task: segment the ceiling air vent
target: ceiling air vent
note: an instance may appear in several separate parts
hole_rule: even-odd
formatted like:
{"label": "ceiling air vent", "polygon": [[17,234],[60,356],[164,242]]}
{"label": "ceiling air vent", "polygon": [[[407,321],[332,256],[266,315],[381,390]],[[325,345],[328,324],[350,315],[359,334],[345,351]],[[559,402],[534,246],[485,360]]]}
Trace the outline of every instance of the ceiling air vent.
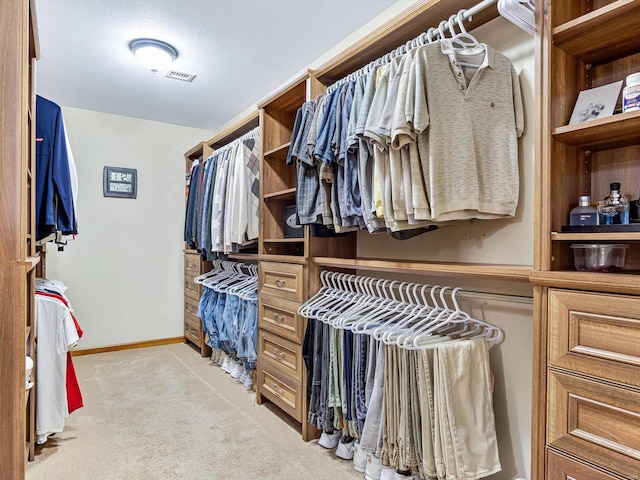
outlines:
{"label": "ceiling air vent", "polygon": [[170,70],[166,73],[165,77],[175,79],[188,82],[192,82],[195,78],[197,74],[192,74],[176,71],[174,70]]}

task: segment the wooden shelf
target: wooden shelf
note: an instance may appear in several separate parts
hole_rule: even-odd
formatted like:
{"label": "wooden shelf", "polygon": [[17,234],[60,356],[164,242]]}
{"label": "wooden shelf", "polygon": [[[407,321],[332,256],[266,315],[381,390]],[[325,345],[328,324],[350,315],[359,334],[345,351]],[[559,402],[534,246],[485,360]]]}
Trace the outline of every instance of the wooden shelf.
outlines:
{"label": "wooden shelf", "polygon": [[640,3],[635,0],[618,0],[608,5],[556,27],[552,31],[554,45],[560,48],[572,56],[577,58],[586,63],[599,63],[623,57],[640,50],[640,36],[637,31],[640,20]]}
{"label": "wooden shelf", "polygon": [[257,261],[260,259],[258,254],[248,253],[231,253],[227,256],[231,259],[242,261]]}
{"label": "wooden shelf", "polygon": [[291,188],[262,195],[265,200],[273,199],[276,200],[291,200],[295,199],[296,187]]}
{"label": "wooden shelf", "polygon": [[201,143],[195,146],[185,153],[184,156],[187,157],[192,160],[196,160],[197,159],[203,155],[203,148],[205,144],[206,143],[202,142]]}
{"label": "wooden shelf", "polygon": [[247,133],[255,128],[259,126],[259,113],[257,109],[245,117],[235,122],[231,122],[218,131],[215,136],[214,136],[205,143],[215,150],[230,143],[236,139]]}
{"label": "wooden shelf", "polygon": [[302,236],[302,238],[289,238],[269,239],[265,239],[264,238],[263,243],[304,243],[305,240]]}
{"label": "wooden shelf", "polygon": [[595,150],[611,149],[631,145],[640,144],[640,110],[636,110],[598,119],[591,120],[577,124],[558,127],[553,129],[552,134],[554,140],[570,146]]}
{"label": "wooden shelf", "polygon": [[263,153],[266,160],[268,158],[271,159],[285,159],[289,149],[291,141],[272,149]]}
{"label": "wooden shelf", "polygon": [[551,237],[552,241],[587,241],[585,242],[594,241],[640,241],[640,233],[636,232],[622,232],[600,233],[562,233],[552,232]]}
{"label": "wooden shelf", "polygon": [[445,276],[463,276],[492,279],[528,282],[532,266],[526,266],[486,264],[440,263],[419,262],[399,260],[357,259],[348,259],[328,257],[314,257],[313,261],[316,265],[337,268],[343,268],[400,273]]}
{"label": "wooden shelf", "polygon": [[584,290],[609,293],[640,295],[640,276],[637,271],[625,271],[615,274],[607,273],[580,272],[573,270],[571,271],[532,271],[530,275],[530,281],[535,285],[576,290]]}
{"label": "wooden shelf", "polygon": [[307,259],[303,256],[286,255],[270,254],[259,254],[259,260],[263,261],[267,261],[283,263],[288,263],[303,264],[307,263]]}
{"label": "wooden shelf", "polygon": [[29,269],[31,269],[35,268],[38,263],[39,263],[41,259],[39,255],[38,256],[34,256],[28,257],[27,258],[25,263],[28,265]]}

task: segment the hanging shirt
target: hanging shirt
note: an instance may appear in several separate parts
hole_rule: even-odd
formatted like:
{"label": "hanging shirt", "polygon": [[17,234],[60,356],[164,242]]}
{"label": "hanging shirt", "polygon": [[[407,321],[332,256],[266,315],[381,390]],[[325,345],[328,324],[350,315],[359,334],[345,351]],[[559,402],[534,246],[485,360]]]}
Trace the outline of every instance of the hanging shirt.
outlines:
{"label": "hanging shirt", "polygon": [[[360,193],[362,200],[362,211],[365,223],[370,233],[378,233],[386,231],[384,220],[376,215],[376,210],[374,198],[374,160],[370,139],[364,136],[364,132],[368,115],[375,92],[375,81],[379,67],[375,67],[360,83],[362,84],[362,97],[356,92],[353,108],[357,108],[357,117],[355,120],[355,135],[358,140],[358,165]],[[355,110],[352,115],[356,114]]]}
{"label": "hanging shirt", "polygon": [[321,223],[322,212],[320,200],[320,190],[318,165],[314,157],[309,153],[308,140],[313,121],[317,101],[310,101],[304,103],[300,109],[301,125],[297,136],[293,139],[291,149],[292,160],[296,160],[296,202],[298,221],[299,225]]}
{"label": "hanging shirt", "polygon": [[259,131],[257,131],[255,137],[243,140],[243,144],[245,148],[245,157],[244,157],[246,172],[246,185],[248,193],[247,217],[246,238],[247,242],[253,242],[257,240],[259,235],[259,177],[260,155],[260,140]]}
{"label": "hanging shirt", "polygon": [[[71,353],[68,351],[66,355],[66,383],[65,381],[68,412],[70,414],[83,406],[83,401],[72,358]],[[49,298],[55,299],[61,302],[70,310],[70,314],[73,321],[78,338],[82,338],[83,332],[66,297],[60,294],[55,294],[38,291],[37,295]]]}
{"label": "hanging shirt", "polygon": [[61,231],[63,235],[77,234],[77,224],[74,212],[73,192],[68,154],[67,143],[62,116],[62,111],[58,105],[42,97],[37,95],[36,102],[36,239],[40,240],[57,231]]}
{"label": "hanging shirt", "polygon": [[185,220],[185,227],[184,238],[190,248],[196,248],[193,228],[194,222],[194,217],[196,208],[197,190],[199,180],[200,162],[197,160],[193,162],[190,175],[189,186],[189,190]]}
{"label": "hanging shirt", "polygon": [[[69,141],[66,126],[63,120],[63,125],[66,143],[68,160],[69,164],[70,178],[74,210],[74,216],[77,227],[78,219],[78,180],[77,171],[74,158]],[[67,241],[75,239],[75,233],[70,235],[65,235],[62,243],[66,243]]]}
{"label": "hanging shirt", "polygon": [[224,252],[224,213],[227,206],[227,188],[230,162],[234,160],[234,154],[237,147],[235,144],[228,148],[228,153],[221,158],[216,172],[215,186],[213,192],[213,198],[211,220],[211,230],[212,252]]}
{"label": "hanging shirt", "polygon": [[[437,43],[425,46],[428,109],[429,113],[429,169],[430,175],[429,196],[434,220],[439,221],[475,218],[501,218],[514,217],[519,193],[518,154],[517,139],[522,133],[524,123],[522,99],[517,73],[508,58],[482,43],[476,55],[459,55],[448,40]],[[476,63],[480,66],[475,72],[466,71],[459,65],[460,61]]]}
{"label": "hanging shirt", "polygon": [[37,443],[44,443],[50,434],[63,432],[65,420],[69,413],[67,401],[66,390],[67,353],[77,342],[79,337],[69,308],[57,299],[36,295],[35,306],[36,319],[34,332],[37,344],[36,354],[38,373],[36,378],[38,399],[36,406],[36,429]]}

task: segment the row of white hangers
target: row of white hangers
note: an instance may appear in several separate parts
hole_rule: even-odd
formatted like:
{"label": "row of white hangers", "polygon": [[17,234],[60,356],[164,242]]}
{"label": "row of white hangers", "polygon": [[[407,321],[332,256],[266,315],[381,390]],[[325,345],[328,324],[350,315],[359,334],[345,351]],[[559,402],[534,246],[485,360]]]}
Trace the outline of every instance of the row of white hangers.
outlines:
{"label": "row of white hangers", "polygon": [[[379,58],[331,85],[325,90],[329,93],[339,86],[347,82],[354,81],[361,76],[370,73],[374,68],[388,63],[394,58],[405,54],[412,49],[442,40],[447,39],[451,41],[457,54],[466,55],[479,53],[484,48],[472,34],[468,33],[464,25],[464,16],[467,10],[463,9],[456,14],[449,17],[449,19],[441,21],[438,27],[433,27],[420,35],[400,46],[396,49]],[[477,68],[481,65],[464,62],[458,62],[458,65],[465,67]],[[456,22],[460,31],[456,32],[454,26]],[[447,29],[450,36],[447,38]]]}
{"label": "row of white hangers", "polygon": [[531,35],[535,35],[535,16],[536,0],[498,0],[498,10],[501,16],[502,16]]}
{"label": "row of white hangers", "polygon": [[235,139],[229,143],[224,145],[221,147],[217,148],[214,152],[209,158],[214,156],[218,156],[226,150],[231,148],[237,145],[245,140],[253,138],[259,138],[259,129],[260,128],[256,127],[242,136]]}
{"label": "row of white hangers", "polygon": [[254,300],[257,298],[258,282],[258,269],[257,265],[223,260],[214,260],[212,270],[204,274],[195,277],[194,281],[217,292],[231,294],[247,300]]}
{"label": "row of white hangers", "polygon": [[[321,288],[318,293],[301,305],[298,310],[299,314],[307,318],[317,320],[340,329],[348,329],[355,333],[366,334],[389,345],[396,345],[406,349],[432,349],[440,342],[461,339],[485,338],[490,347],[501,342],[503,338],[502,329],[471,316],[459,308],[456,294],[462,288],[436,285],[427,285],[373,278],[334,272],[325,270],[321,274]],[[445,293],[449,295],[453,308],[446,302]]]}

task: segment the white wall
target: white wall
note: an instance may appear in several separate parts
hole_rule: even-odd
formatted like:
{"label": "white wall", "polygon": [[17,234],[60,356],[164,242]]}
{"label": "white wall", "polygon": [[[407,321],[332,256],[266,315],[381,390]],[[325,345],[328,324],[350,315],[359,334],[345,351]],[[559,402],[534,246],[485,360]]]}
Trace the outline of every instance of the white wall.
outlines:
{"label": "white wall", "polygon": [[[78,348],[85,348],[172,337],[183,336],[183,257],[184,151],[210,137],[212,132],[203,130],[72,108],[63,108],[63,113],[79,176],[79,236],[60,253],[50,246],[47,250],[47,277],[64,281],[68,288],[67,292],[84,332]],[[103,166],[117,166],[137,169],[138,179],[137,199],[105,198],[102,191]]]}

